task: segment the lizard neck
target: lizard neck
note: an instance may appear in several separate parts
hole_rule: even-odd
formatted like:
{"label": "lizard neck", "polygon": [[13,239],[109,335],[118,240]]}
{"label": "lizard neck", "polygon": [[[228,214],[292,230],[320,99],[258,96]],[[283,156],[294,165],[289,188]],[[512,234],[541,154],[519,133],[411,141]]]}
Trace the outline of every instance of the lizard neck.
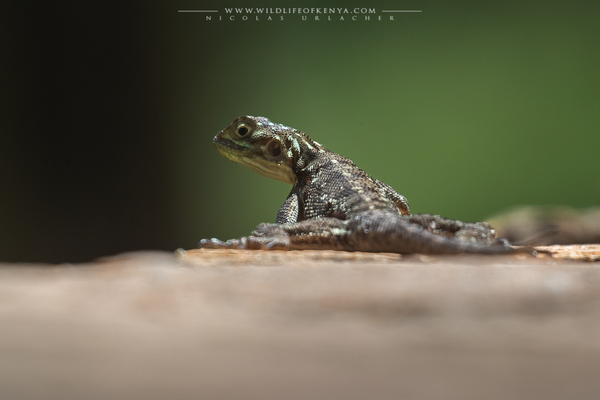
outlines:
{"label": "lizard neck", "polygon": [[288,147],[288,155],[292,160],[292,167],[296,175],[305,173],[309,167],[313,167],[317,164],[319,159],[331,152],[319,143],[313,140],[306,134],[299,132],[299,135],[290,135],[288,138],[287,149]]}

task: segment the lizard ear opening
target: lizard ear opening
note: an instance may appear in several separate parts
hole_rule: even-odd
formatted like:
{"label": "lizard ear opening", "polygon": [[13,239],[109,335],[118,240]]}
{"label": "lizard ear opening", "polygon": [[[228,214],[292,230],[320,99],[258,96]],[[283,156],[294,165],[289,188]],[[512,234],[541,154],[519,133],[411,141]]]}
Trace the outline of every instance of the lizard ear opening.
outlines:
{"label": "lizard ear opening", "polygon": [[266,144],[264,152],[270,157],[275,158],[279,157],[283,152],[282,147],[279,141],[275,140],[271,140]]}

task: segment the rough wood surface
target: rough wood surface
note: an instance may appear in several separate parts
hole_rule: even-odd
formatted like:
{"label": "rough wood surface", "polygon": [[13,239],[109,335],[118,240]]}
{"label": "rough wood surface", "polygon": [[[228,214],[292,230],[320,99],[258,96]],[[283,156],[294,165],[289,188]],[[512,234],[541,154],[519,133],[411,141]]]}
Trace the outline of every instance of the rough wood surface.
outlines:
{"label": "rough wood surface", "polygon": [[434,256],[329,252],[274,252],[222,250],[189,250],[174,254],[155,252],[126,254],[80,265],[0,265],[0,399],[166,399],[389,399],[393,398],[462,399],[595,399],[600,397],[600,263],[560,258],[557,254],[594,259],[598,246],[585,248],[553,248],[552,255],[474,256]]}
{"label": "rough wood surface", "polygon": [[[541,251],[550,252],[551,257],[561,259],[581,260],[588,261],[600,261],[600,245],[596,244],[589,244],[587,245],[565,245],[543,246],[536,247]],[[544,257],[543,253],[537,256],[540,257]]]}

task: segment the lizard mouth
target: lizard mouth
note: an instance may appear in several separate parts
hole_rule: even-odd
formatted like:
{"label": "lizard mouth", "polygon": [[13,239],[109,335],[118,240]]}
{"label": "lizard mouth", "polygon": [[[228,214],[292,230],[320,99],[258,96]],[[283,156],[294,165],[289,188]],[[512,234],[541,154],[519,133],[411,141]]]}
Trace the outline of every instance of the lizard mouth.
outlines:
{"label": "lizard mouth", "polygon": [[249,158],[243,157],[241,161],[233,160],[266,177],[280,181],[285,183],[294,184],[296,180],[296,177],[291,168],[284,163],[274,164],[276,163],[270,163],[260,158],[252,157],[254,158]]}
{"label": "lizard mouth", "polygon": [[219,134],[214,138],[213,143],[215,148],[221,155],[234,162],[241,164],[262,175],[269,178],[293,185],[296,181],[296,176],[291,167],[284,161],[275,162],[267,160],[263,157],[255,153],[253,146],[246,144],[237,143],[230,140],[223,140]]}

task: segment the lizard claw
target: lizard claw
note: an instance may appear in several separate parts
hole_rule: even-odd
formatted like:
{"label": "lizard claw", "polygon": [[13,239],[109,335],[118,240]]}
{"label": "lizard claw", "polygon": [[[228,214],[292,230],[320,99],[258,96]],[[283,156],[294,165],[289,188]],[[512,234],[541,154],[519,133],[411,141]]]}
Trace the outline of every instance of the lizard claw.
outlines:
{"label": "lizard claw", "polygon": [[242,237],[239,239],[232,239],[225,242],[215,238],[209,239],[202,239],[199,243],[199,248],[216,249],[236,249],[259,250],[289,250],[290,246],[289,239],[286,237],[264,237],[253,236],[249,237]]}
{"label": "lizard claw", "polygon": [[216,238],[211,238],[213,239],[201,239],[198,245],[200,249],[201,248],[226,248],[228,247],[226,243]]}
{"label": "lizard claw", "polygon": [[209,239],[202,239],[199,243],[199,248],[216,249],[248,249],[253,248],[248,244],[250,244],[246,237],[243,237],[239,239],[232,239],[225,242],[215,238]]}
{"label": "lizard claw", "polygon": [[289,250],[290,248],[290,243],[288,237],[284,236],[285,237],[276,237],[270,238],[266,244],[264,244],[264,248],[267,250]]}

